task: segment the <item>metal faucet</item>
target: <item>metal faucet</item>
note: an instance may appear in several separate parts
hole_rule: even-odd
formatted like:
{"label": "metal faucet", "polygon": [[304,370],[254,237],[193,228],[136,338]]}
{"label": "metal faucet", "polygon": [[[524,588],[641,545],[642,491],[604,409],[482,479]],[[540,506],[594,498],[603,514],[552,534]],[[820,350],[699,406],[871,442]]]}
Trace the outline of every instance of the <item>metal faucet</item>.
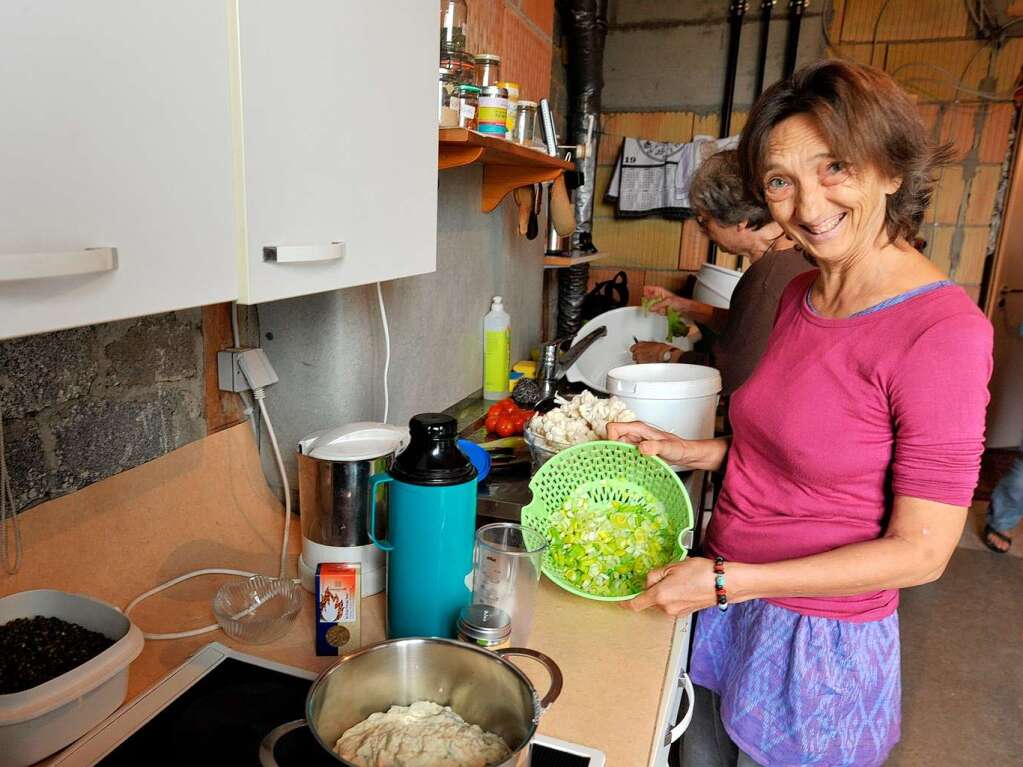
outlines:
{"label": "metal faucet", "polygon": [[559,357],[559,349],[563,344],[572,340],[573,336],[567,336],[541,344],[540,351],[540,360],[537,377],[541,400],[553,398],[557,383],[575,362],[593,343],[607,335],[607,326],[600,326],[579,341]]}

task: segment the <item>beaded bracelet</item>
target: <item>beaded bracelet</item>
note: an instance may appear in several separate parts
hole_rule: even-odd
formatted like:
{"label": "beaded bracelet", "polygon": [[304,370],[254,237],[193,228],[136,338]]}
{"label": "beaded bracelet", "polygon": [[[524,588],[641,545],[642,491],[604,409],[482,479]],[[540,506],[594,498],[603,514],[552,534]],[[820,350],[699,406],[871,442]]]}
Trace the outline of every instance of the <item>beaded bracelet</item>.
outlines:
{"label": "beaded bracelet", "polygon": [[725,559],[717,555],[714,560],[715,588],[718,610],[725,611],[728,607],[728,600],[725,585],[725,578],[724,567]]}

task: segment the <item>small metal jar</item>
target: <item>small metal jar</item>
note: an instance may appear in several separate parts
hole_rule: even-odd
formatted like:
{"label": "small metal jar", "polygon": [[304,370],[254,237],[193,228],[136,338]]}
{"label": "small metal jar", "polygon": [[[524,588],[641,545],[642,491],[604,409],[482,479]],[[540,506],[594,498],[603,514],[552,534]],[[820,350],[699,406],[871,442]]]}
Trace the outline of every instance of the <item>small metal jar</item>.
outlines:
{"label": "small metal jar", "polygon": [[508,614],[499,608],[481,604],[475,604],[461,609],[457,623],[457,636],[460,641],[493,650],[510,647],[511,623]]}
{"label": "small metal jar", "polygon": [[494,54],[483,53],[475,56],[474,60],[475,64],[476,78],[475,84],[482,88],[489,86],[495,86],[500,80],[501,56]]}
{"label": "small metal jar", "polygon": [[460,102],[459,127],[472,130],[476,130],[478,125],[477,118],[481,89],[477,86],[466,84],[461,84],[458,91]]}

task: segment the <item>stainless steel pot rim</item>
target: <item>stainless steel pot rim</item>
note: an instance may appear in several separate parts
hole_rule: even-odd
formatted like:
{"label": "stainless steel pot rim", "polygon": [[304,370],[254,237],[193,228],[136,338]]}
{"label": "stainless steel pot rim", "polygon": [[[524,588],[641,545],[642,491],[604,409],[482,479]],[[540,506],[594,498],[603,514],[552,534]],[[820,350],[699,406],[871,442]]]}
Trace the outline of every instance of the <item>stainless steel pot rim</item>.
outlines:
{"label": "stainless steel pot rim", "polygon": [[[494,656],[512,671],[532,693],[534,711],[528,736],[513,754],[530,743],[535,735],[541,715],[559,696],[562,688],[562,679],[560,669],[552,659],[540,652],[527,648],[505,648],[494,651],[447,638],[435,637],[408,637],[382,641],[341,656],[338,661],[322,672],[311,684],[306,703],[306,721],[315,740],[341,764],[350,765],[348,761],[341,758],[334,751],[334,744],[327,744],[312,723],[313,719],[311,710],[312,692],[329,675],[344,664],[360,656],[382,651],[391,646],[398,645],[439,644],[453,646],[460,650],[473,652],[485,655],[490,659]],[[514,664],[505,659],[504,655],[515,655],[532,658],[544,665],[551,677],[551,687],[542,700],[527,675]]]}

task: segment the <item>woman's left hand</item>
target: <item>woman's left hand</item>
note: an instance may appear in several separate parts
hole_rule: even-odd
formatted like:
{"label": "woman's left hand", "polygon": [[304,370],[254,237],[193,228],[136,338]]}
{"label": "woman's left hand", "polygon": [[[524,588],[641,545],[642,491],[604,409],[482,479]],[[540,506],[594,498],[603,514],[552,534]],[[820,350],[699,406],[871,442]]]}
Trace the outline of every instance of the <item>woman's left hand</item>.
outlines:
{"label": "woman's left hand", "polygon": [[716,604],[714,583],[713,560],[700,557],[692,557],[680,562],[674,562],[649,572],[646,581],[646,590],[634,598],[622,603],[623,607],[636,611],[642,610],[653,606],[674,617],[683,616]]}

